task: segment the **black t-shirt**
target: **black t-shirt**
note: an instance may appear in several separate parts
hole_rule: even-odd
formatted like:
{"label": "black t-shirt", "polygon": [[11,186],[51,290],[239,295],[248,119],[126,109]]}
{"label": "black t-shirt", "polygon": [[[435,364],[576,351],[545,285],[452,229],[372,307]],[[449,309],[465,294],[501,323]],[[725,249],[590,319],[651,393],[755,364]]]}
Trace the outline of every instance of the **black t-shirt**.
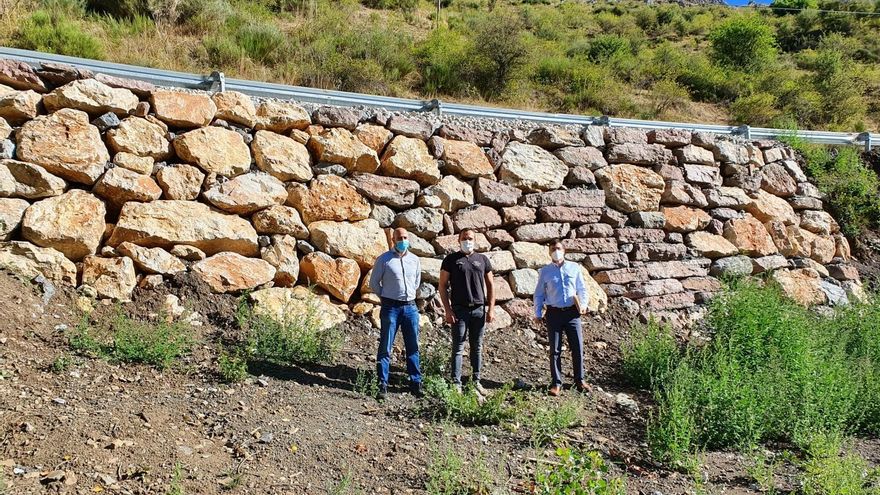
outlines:
{"label": "black t-shirt", "polygon": [[467,255],[459,251],[445,256],[440,269],[449,273],[450,299],[452,305],[477,305],[486,304],[485,274],[492,271],[490,260],[484,255],[480,253],[474,253]]}

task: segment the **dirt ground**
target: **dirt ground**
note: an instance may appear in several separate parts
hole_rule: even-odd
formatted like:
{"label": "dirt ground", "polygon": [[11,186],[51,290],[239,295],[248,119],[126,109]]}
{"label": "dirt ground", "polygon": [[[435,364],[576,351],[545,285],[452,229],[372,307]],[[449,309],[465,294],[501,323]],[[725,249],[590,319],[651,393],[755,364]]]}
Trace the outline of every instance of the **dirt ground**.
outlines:
{"label": "dirt ground", "polygon": [[[286,367],[264,366],[250,369],[252,377],[234,386],[222,383],[216,373],[217,342],[234,332],[235,297],[211,295],[182,276],[158,292],[138,292],[125,310],[139,318],[154,318],[166,293],[177,294],[185,305],[203,315],[204,326],[195,327],[197,342],[191,354],[166,372],[142,365],[121,365],[71,355],[65,336],[80,320],[73,293],[61,289],[46,303],[40,288],[0,272],[0,397],[0,472],[8,494],[53,493],[167,494],[176,485],[187,494],[329,494],[347,482],[356,489],[340,493],[425,493],[429,463],[444,449],[453,449],[469,459],[480,459],[503,487],[502,493],[528,493],[536,458],[551,456],[551,452],[531,448],[527,428],[517,424],[495,427],[461,427],[433,419],[431,404],[406,394],[400,367],[396,368],[398,383],[384,404],[353,391],[358,370],[372,370],[378,333],[364,320],[354,320],[345,327],[346,341],[341,359],[333,366]],[[694,493],[695,486],[690,476],[662,469],[651,460],[644,437],[651,397],[626,387],[618,374],[619,348],[632,318],[612,308],[608,314],[586,320],[587,364],[590,380],[599,390],[590,398],[566,389],[561,400],[543,396],[548,377],[545,339],[521,324],[486,335],[484,377],[490,389],[519,380],[534,401],[580,400],[584,409],[582,425],[567,432],[570,441],[601,452],[615,474],[626,477],[627,493],[660,494]],[[724,452],[705,455],[706,489],[714,493],[754,493],[757,488],[746,474],[747,458]],[[447,346],[442,327],[422,333],[422,346]],[[880,444],[862,441],[857,449],[874,464],[880,459]],[[638,404],[638,412],[616,404],[615,394],[626,393]],[[61,371],[52,368],[59,356],[69,356],[71,364]],[[113,310],[99,304],[98,313]]]}

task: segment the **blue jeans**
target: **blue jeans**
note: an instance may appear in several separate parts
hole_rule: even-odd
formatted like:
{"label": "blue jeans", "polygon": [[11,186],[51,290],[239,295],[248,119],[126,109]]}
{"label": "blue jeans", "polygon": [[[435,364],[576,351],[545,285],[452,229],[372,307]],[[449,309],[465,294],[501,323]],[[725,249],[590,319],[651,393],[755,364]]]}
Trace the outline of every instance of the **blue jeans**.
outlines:
{"label": "blue jeans", "polygon": [[407,372],[412,383],[420,383],[422,379],[420,371],[420,364],[418,344],[419,320],[419,312],[414,302],[395,301],[383,299],[380,310],[381,328],[380,342],[377,357],[377,374],[380,385],[387,388],[392,349],[398,328],[402,329],[407,360]]}
{"label": "blue jeans", "polygon": [[571,352],[575,384],[584,380],[583,352],[583,340],[580,315],[574,307],[567,310],[559,310],[547,307],[546,322],[549,335],[551,376],[553,385],[562,385],[561,363],[562,345],[562,337],[565,333]]}
{"label": "blue jeans", "polygon": [[480,306],[470,308],[463,306],[453,306],[453,311],[457,320],[451,329],[452,337],[452,377],[455,384],[461,385],[462,363],[462,358],[465,339],[469,340],[470,348],[470,362],[472,370],[472,382],[479,382],[481,369],[481,355],[482,341],[486,319],[486,306]]}

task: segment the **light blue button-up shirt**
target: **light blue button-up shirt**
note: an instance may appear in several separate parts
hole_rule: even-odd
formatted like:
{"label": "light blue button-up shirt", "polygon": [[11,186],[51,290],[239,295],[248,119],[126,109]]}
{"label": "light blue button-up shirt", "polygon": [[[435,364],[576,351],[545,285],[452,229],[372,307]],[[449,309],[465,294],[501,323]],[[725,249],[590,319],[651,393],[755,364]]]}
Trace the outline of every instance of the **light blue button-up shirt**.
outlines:
{"label": "light blue button-up shirt", "polygon": [[554,263],[544,266],[539,272],[538,282],[534,296],[535,316],[541,319],[545,305],[560,308],[564,308],[574,305],[574,298],[576,294],[582,307],[586,307],[588,300],[584,278],[579,265],[573,262],[564,261],[560,266]]}
{"label": "light blue button-up shirt", "polygon": [[402,257],[395,250],[389,250],[378,257],[374,265],[369,284],[372,291],[381,297],[401,301],[412,301],[416,299],[416,293],[421,281],[421,267],[419,258],[408,250]]}

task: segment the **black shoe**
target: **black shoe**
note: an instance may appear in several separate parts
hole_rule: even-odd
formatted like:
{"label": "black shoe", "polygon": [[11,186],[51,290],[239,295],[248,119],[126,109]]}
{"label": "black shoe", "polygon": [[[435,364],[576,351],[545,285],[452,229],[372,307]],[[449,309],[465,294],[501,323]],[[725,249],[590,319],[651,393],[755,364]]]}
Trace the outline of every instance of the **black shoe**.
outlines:
{"label": "black shoe", "polygon": [[384,401],[387,397],[387,386],[383,385],[380,385],[376,395],[376,399],[379,401]]}
{"label": "black shoe", "polygon": [[424,397],[423,386],[421,382],[415,382],[410,384],[410,391],[415,397],[420,398]]}

